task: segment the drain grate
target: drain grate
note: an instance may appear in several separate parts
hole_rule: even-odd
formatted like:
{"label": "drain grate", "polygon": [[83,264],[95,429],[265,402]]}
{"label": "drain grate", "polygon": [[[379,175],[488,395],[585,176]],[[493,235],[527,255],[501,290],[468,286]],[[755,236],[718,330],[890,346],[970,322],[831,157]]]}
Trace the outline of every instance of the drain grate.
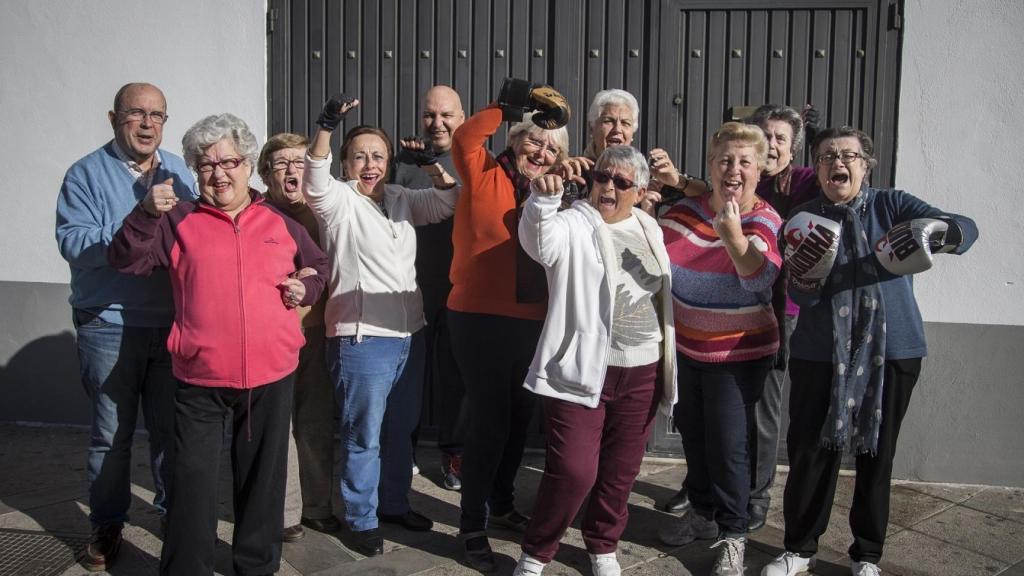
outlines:
{"label": "drain grate", "polygon": [[73,564],[88,544],[90,538],[79,536],[56,536],[44,533],[18,530],[0,529],[0,576],[56,576],[62,573]]}

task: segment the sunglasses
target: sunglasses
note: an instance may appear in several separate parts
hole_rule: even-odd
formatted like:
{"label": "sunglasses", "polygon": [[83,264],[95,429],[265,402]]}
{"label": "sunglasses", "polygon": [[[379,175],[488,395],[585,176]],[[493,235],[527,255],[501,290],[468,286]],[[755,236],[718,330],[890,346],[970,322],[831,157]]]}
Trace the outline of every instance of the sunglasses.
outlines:
{"label": "sunglasses", "polygon": [[628,179],[618,175],[613,175],[606,171],[602,170],[591,170],[590,173],[592,180],[600,184],[607,184],[610,180],[616,189],[623,191],[627,191],[635,186],[634,182]]}

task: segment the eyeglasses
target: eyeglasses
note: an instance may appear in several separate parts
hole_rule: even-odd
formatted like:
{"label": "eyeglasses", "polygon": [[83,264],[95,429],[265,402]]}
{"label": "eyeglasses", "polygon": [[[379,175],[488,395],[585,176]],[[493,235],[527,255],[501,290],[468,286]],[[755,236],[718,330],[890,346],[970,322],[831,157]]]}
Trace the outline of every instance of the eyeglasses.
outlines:
{"label": "eyeglasses", "polygon": [[544,153],[552,157],[557,158],[559,153],[558,149],[540,140],[528,136],[522,141],[534,149],[540,150]]}
{"label": "eyeglasses", "polygon": [[831,165],[837,158],[845,165],[849,165],[855,162],[856,160],[864,158],[863,154],[856,152],[848,152],[834,153],[827,153],[816,156],[816,163],[820,165]]}
{"label": "eyeglasses", "polygon": [[136,108],[129,109],[120,111],[120,114],[130,122],[142,122],[147,116],[152,123],[160,125],[164,124],[169,117],[166,113],[159,111],[148,112],[142,109]]}
{"label": "eyeglasses", "polygon": [[304,158],[291,159],[293,160],[283,159],[279,159],[273,162],[271,165],[273,171],[278,171],[287,170],[289,166],[294,166],[295,168],[300,170],[304,168]]}
{"label": "eyeglasses", "polygon": [[608,172],[603,170],[591,170],[590,173],[592,179],[599,184],[605,184],[611,181],[616,189],[624,191],[631,189],[635,186],[635,182],[616,174],[614,176]]}
{"label": "eyeglasses", "polygon": [[214,161],[200,162],[196,167],[197,172],[206,174],[211,173],[216,169],[214,168],[218,166],[225,171],[229,171],[234,169],[244,162],[244,159],[238,158],[228,158],[218,161]]}

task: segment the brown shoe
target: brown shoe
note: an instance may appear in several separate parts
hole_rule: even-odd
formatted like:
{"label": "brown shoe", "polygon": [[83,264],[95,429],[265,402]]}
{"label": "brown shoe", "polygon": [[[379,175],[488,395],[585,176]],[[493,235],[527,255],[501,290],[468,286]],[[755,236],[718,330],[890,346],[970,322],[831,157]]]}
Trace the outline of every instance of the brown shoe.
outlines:
{"label": "brown shoe", "polygon": [[94,527],[90,543],[85,550],[83,561],[83,566],[91,572],[105,571],[115,558],[119,550],[122,540],[121,532],[123,527],[121,522]]}
{"label": "brown shoe", "polygon": [[284,528],[282,534],[282,542],[294,542],[300,540],[305,536],[305,532],[301,524],[297,524],[292,526]]}

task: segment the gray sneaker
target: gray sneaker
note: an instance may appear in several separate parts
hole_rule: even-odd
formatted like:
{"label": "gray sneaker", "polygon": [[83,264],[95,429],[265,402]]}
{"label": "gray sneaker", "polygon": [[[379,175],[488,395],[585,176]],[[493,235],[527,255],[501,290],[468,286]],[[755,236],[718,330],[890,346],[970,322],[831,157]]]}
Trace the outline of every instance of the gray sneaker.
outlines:
{"label": "gray sneaker", "polygon": [[714,521],[706,519],[692,509],[680,518],[672,518],[659,529],[658,536],[663,543],[673,546],[680,546],[688,544],[697,539],[713,539],[717,537],[719,530],[717,525]]}
{"label": "gray sneaker", "polygon": [[744,570],[744,564],[745,538],[723,538],[710,547],[713,548],[719,548],[712,572],[713,576],[743,576]]}

